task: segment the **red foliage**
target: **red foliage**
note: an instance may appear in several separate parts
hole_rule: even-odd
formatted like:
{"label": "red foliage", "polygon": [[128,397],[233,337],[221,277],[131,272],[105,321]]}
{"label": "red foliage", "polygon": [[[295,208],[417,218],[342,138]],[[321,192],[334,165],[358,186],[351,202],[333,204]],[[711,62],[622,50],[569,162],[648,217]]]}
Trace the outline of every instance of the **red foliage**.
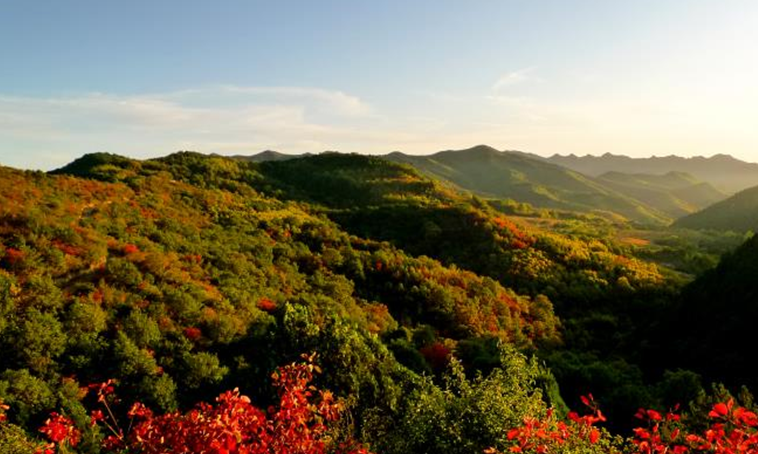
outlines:
{"label": "red foliage", "polygon": [[50,443],[43,448],[40,448],[36,453],[43,454],[52,453],[56,446],[63,446],[76,447],[80,441],[81,433],[74,425],[72,420],[57,413],[53,412],[39,431],[47,437]]}
{"label": "red foliage", "polygon": [[[134,404],[129,412],[131,430],[127,433],[121,430],[110,408],[109,397],[113,392],[113,381],[91,386],[107,413],[99,410],[91,412],[91,423],[103,425],[111,434],[103,442],[104,452],[138,452],[146,454],[191,453],[224,454],[323,454],[336,452],[347,454],[369,454],[367,450],[350,440],[339,446],[335,444],[330,425],[339,419],[343,406],[327,391],[316,391],[310,384],[318,367],[312,363],[313,356],[306,363],[292,364],[280,369],[271,376],[278,390],[279,406],[265,411],[254,406],[248,398],[235,389],[218,396],[215,405],[202,403],[187,413],[176,412],[158,416],[141,403]],[[79,434],[68,419],[54,414],[42,430],[50,440],[50,453],[58,444],[65,443],[72,447],[79,442]]]}
{"label": "red foliage", "polygon": [[5,410],[6,412],[9,408],[7,405],[3,404],[3,400],[0,400],[0,423],[4,422],[7,420],[7,416],[5,414]]}
{"label": "red foliage", "polygon": [[[634,435],[629,441],[629,448],[622,451],[631,454],[692,454],[701,453],[724,454],[758,454],[758,415],[742,407],[735,407],[734,402],[730,401],[715,404],[709,413],[712,423],[701,433],[690,433],[676,412],[669,412],[664,415],[654,410],[640,409],[636,416],[647,423],[646,427],[634,428]],[[522,425],[507,432],[507,438],[516,442],[509,451],[520,453],[535,453],[544,454],[570,451],[569,446],[594,445],[600,442],[603,433],[593,425],[606,420],[590,395],[581,399],[592,411],[589,415],[581,416],[573,412],[568,415],[567,421],[556,420],[551,409],[544,418],[525,417]],[[495,449],[488,449],[486,453],[495,454],[499,452]],[[619,452],[614,448],[609,452]]]}
{"label": "red foliage", "polygon": [[518,239],[513,239],[511,242],[511,247],[515,249],[524,249],[528,247],[529,245],[525,241]]}
{"label": "red foliage", "polygon": [[196,327],[186,327],[183,331],[186,338],[190,340],[195,341],[199,339],[201,337],[202,333],[200,329]]}
{"label": "red foliage", "polygon": [[534,243],[533,237],[532,239],[514,223],[506,218],[504,217],[497,217],[492,219],[492,222],[504,233],[511,237],[511,247],[517,249],[522,249],[527,247]]}
{"label": "red foliage", "polygon": [[66,255],[77,256],[81,254],[81,251],[77,248],[71,245],[65,243],[59,240],[53,240],[52,243],[53,246]]}
{"label": "red foliage", "polygon": [[188,254],[184,256],[184,259],[191,263],[199,264],[202,263],[203,257],[199,254]]}
{"label": "red foliage", "polygon": [[133,244],[127,244],[123,246],[122,251],[125,255],[133,254],[138,252],[140,251],[138,247],[139,246],[137,246]]}
{"label": "red foliage", "polygon": [[10,265],[14,265],[20,262],[24,259],[25,255],[23,251],[13,248],[7,248],[5,252],[5,257],[7,261]]}
{"label": "red foliage", "polygon": [[[507,438],[516,442],[510,451],[517,453],[535,452],[540,454],[564,452],[568,445],[586,443],[595,444],[600,440],[601,432],[594,425],[599,422],[604,422],[605,418],[590,394],[588,397],[582,396],[582,402],[593,411],[589,414],[581,416],[574,412],[568,413],[568,421],[560,421],[555,418],[552,409],[548,410],[544,420],[528,416],[524,418],[523,425],[508,432]],[[498,451],[491,449],[485,452],[493,454]]]}
{"label": "red foliage", "polygon": [[257,305],[258,308],[264,311],[268,312],[272,312],[276,310],[277,306],[277,304],[273,301],[265,297],[260,299]]}
{"label": "red foliage", "polygon": [[734,454],[738,453],[753,454],[758,453],[758,416],[753,412],[741,407],[735,407],[733,400],[715,404],[709,413],[709,417],[713,420],[710,426],[701,433],[688,433],[680,423],[680,416],[670,412],[664,419],[659,413],[649,410],[639,410],[637,417],[647,421],[648,427],[635,429],[633,443],[637,446],[639,454],[648,454],[668,452],[676,454],[697,453]]}
{"label": "red foliage", "polygon": [[433,370],[441,370],[445,368],[448,362],[452,352],[451,352],[450,348],[439,342],[434,343],[424,347],[419,350]]}

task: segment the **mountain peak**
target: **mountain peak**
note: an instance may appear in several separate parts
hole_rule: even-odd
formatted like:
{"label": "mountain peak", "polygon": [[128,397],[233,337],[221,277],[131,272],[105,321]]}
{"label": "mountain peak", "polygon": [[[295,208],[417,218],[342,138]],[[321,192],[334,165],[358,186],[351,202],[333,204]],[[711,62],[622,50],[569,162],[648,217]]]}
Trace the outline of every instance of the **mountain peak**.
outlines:
{"label": "mountain peak", "polygon": [[241,155],[231,156],[230,158],[237,160],[243,161],[256,162],[275,161],[286,160],[296,158],[303,155],[295,155],[287,154],[272,150],[265,150],[261,152],[253,155]]}
{"label": "mountain peak", "polygon": [[467,157],[491,157],[500,155],[504,153],[488,145],[481,144],[466,149],[452,150],[447,150],[436,153],[431,156],[438,155],[454,155],[460,158]]}
{"label": "mountain peak", "polygon": [[480,144],[467,149],[457,150],[458,152],[463,153],[486,154],[486,155],[493,154],[499,154],[502,152],[488,145]]}

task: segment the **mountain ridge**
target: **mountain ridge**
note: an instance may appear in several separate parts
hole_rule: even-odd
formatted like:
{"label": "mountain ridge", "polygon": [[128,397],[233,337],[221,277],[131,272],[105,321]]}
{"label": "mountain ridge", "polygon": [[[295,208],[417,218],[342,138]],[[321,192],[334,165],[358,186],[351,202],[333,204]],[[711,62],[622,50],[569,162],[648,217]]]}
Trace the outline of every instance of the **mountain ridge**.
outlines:
{"label": "mountain ridge", "polygon": [[[544,208],[592,212],[607,216],[616,213],[630,220],[648,224],[667,224],[677,218],[694,212],[726,197],[722,192],[679,169],[671,170],[664,175],[638,175],[631,177],[617,174],[590,176],[555,163],[537,155],[515,150],[499,150],[487,145],[481,144],[465,149],[449,149],[426,155],[413,155],[395,151],[382,155],[371,155],[389,161],[412,165],[427,175],[484,197],[507,198]],[[255,162],[278,161],[299,156],[266,151],[252,156],[234,158]],[[653,186],[646,190],[639,190],[638,185]],[[619,184],[617,180],[624,180],[624,184]],[[632,185],[630,177],[636,180]]]}
{"label": "mountain ridge", "polygon": [[740,160],[728,154],[719,153],[709,157],[700,156],[690,157],[684,157],[673,155],[658,157],[636,158],[623,155],[606,154],[599,156],[590,155],[578,156],[574,154],[565,155],[555,154],[545,159],[550,162],[578,171],[591,176],[597,176],[610,171],[617,171],[628,173],[662,174],[672,171],[685,171],[725,192],[734,193],[758,184],[758,163],[753,163]]}

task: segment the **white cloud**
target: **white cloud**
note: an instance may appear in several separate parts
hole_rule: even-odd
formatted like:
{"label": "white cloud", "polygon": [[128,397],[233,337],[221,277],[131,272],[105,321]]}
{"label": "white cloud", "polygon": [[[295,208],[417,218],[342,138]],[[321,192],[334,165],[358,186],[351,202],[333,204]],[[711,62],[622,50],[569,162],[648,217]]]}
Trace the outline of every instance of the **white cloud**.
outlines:
{"label": "white cloud", "polygon": [[492,89],[494,91],[499,91],[515,85],[518,85],[531,79],[530,74],[534,71],[535,67],[528,67],[504,74],[493,84]]}
{"label": "white cloud", "polygon": [[313,148],[352,138],[357,141],[376,135],[376,131],[367,132],[360,126],[369,121],[376,122],[381,118],[373,114],[370,106],[358,97],[339,91],[305,87],[247,87],[219,85],[175,92],[132,95],[119,95],[98,93],[42,98],[0,95],[0,163],[17,166],[51,168],[88,152],[105,151],[142,156],[181,149],[194,149],[211,152],[240,151],[256,152],[263,148],[281,147],[294,151],[321,151]]}
{"label": "white cloud", "polygon": [[267,96],[281,100],[312,100],[332,109],[337,113],[342,115],[359,116],[370,114],[371,110],[370,106],[356,96],[349,95],[341,91],[329,90],[307,87],[245,87],[224,85],[219,89],[229,93],[242,95]]}

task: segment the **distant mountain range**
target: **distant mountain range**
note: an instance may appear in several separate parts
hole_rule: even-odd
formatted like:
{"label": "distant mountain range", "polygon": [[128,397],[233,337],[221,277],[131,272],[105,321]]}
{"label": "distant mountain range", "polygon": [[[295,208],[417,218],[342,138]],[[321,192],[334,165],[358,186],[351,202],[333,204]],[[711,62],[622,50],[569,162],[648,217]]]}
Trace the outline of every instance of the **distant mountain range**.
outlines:
{"label": "distant mountain range", "polygon": [[726,192],[733,193],[753,186],[758,185],[758,164],[745,162],[724,154],[718,154],[711,157],[695,157],[687,158],[676,156],[637,158],[607,153],[601,156],[554,155],[546,159],[547,161],[582,173],[589,176],[599,176],[608,172],[639,173],[660,175],[670,172],[685,172]]}
{"label": "distant mountain range", "polygon": [[[550,162],[535,155],[516,151],[499,151],[484,144],[466,150],[450,150],[423,156],[395,152],[379,157],[389,161],[410,165],[430,176],[464,190],[489,198],[506,198],[540,207],[599,213],[611,216],[620,215],[627,219],[645,224],[666,224],[681,216],[694,212],[727,197],[723,192],[689,174],[682,172],[670,172],[664,175],[630,174],[614,171],[593,177]],[[267,151],[256,155],[236,159],[258,162],[289,160],[297,156]]]}

